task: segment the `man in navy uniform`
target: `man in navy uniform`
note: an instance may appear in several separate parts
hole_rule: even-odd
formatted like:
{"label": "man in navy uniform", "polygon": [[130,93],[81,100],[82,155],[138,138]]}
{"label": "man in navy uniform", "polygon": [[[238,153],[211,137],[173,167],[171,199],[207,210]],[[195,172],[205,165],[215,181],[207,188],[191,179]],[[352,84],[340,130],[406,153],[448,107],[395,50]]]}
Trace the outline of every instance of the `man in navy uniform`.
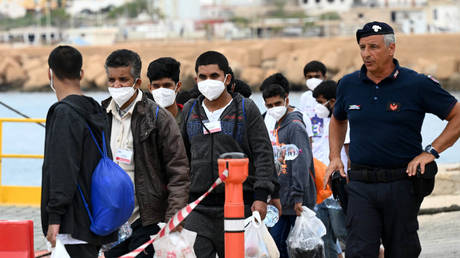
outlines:
{"label": "man in navy uniform", "polygon": [[[460,105],[455,98],[443,89],[435,79],[400,66],[394,56],[396,44],[393,29],[386,23],[372,22],[366,24],[363,28],[357,31],[356,36],[364,64],[360,70],[343,77],[338,85],[336,102],[330,125],[330,162],[325,179],[327,183],[332,172],[338,170],[345,177],[340,154],[349,120],[351,141],[350,148],[351,170],[348,174],[349,181],[347,185],[348,197],[347,227],[348,232],[346,257],[378,257],[379,246],[382,241],[385,248],[385,257],[418,257],[421,248],[417,233],[418,225],[417,216],[424,194],[417,190],[418,179],[429,174],[428,165],[442,152],[456,142],[460,135]],[[441,119],[449,121],[446,128],[433,142],[424,149],[422,147],[421,127],[426,113],[433,113]],[[416,173],[419,166],[420,172]]]}

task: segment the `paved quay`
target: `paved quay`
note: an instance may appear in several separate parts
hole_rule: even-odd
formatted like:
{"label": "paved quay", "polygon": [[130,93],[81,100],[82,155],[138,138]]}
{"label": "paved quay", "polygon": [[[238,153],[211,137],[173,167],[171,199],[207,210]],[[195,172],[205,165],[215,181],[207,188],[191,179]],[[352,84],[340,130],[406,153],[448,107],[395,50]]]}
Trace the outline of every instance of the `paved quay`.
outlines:
{"label": "paved quay", "polygon": [[[425,258],[441,257],[444,258],[456,258],[460,257],[460,211],[453,211],[449,212],[437,213],[430,215],[419,215],[419,235],[422,247],[422,252],[420,257]],[[40,209],[36,207],[6,206],[0,206],[0,220],[33,220],[34,224],[34,242],[35,250],[46,250],[46,243],[41,230],[40,213]],[[454,195],[434,196],[426,198],[422,206],[421,212],[441,208],[460,206],[460,196]]]}

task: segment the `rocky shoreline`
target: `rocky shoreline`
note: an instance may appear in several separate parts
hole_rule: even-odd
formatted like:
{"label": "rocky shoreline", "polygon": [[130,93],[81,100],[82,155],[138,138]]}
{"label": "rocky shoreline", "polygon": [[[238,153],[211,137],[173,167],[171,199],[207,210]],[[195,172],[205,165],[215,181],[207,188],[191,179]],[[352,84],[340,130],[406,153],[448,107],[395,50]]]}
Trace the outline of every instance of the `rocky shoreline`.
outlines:
{"label": "rocky shoreline", "polygon": [[[226,55],[237,77],[244,80],[256,90],[263,79],[269,75],[279,71],[286,75],[292,84],[294,89],[301,90],[306,89],[302,72],[304,64],[311,60],[320,60],[328,66],[328,77],[337,80],[344,75],[360,68],[362,63],[355,38],[347,37],[336,38],[280,39],[268,39],[228,41],[150,41],[123,43],[107,46],[95,46],[77,47],[83,53],[85,77],[82,85],[87,89],[95,90],[99,89],[103,90],[106,86],[106,77],[104,69],[104,61],[108,54],[115,49],[124,48],[129,48],[139,53],[143,62],[142,79],[144,88],[147,84],[146,71],[149,62],[159,57],[166,56],[172,56],[181,62],[181,78],[185,89],[190,88],[194,85],[194,63],[197,56],[204,51],[211,50],[219,51]],[[402,66],[408,67],[422,73],[430,74],[437,78],[447,90],[460,91],[460,38],[460,34],[431,34],[429,35],[405,35],[397,36],[396,57]],[[0,45],[0,91],[37,91],[48,90],[47,66],[47,56],[54,46],[40,47],[13,47],[5,45]]]}

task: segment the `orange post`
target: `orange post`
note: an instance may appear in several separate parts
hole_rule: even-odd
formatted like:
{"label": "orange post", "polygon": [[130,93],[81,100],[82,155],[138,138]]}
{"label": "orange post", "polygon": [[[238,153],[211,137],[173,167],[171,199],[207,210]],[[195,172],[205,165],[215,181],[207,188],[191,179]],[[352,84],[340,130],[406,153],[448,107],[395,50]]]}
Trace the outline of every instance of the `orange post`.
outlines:
{"label": "orange post", "polygon": [[228,170],[228,176],[225,182],[225,195],[224,218],[225,242],[225,258],[244,258],[244,212],[243,189],[243,183],[246,179],[248,175],[248,160],[243,153],[235,152],[230,153],[224,153],[219,157],[218,162],[219,176],[226,170]]}

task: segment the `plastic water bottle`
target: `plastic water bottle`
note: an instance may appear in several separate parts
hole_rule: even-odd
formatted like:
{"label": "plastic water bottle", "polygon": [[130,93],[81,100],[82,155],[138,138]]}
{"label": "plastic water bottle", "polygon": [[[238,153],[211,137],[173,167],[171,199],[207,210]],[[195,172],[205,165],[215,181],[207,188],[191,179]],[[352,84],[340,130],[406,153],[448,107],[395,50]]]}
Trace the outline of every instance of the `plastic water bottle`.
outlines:
{"label": "plastic water bottle", "polygon": [[293,144],[282,145],[282,149],[285,153],[285,160],[293,160],[297,158],[299,154],[299,150],[297,146]]}
{"label": "plastic water bottle", "polygon": [[118,240],[114,242],[107,244],[103,245],[101,251],[107,251],[116,246],[127,239],[132,235],[132,229],[129,223],[130,222],[127,222],[121,226],[118,231]]}
{"label": "plastic water bottle", "polygon": [[341,210],[342,208],[338,202],[337,200],[330,198],[328,198],[324,200],[324,204],[325,204],[327,208],[332,209],[334,209]]}
{"label": "plastic water bottle", "polygon": [[279,218],[279,213],[278,209],[274,206],[272,205],[268,205],[267,208],[267,212],[266,216],[264,220],[264,224],[268,227],[272,227],[278,222]]}

